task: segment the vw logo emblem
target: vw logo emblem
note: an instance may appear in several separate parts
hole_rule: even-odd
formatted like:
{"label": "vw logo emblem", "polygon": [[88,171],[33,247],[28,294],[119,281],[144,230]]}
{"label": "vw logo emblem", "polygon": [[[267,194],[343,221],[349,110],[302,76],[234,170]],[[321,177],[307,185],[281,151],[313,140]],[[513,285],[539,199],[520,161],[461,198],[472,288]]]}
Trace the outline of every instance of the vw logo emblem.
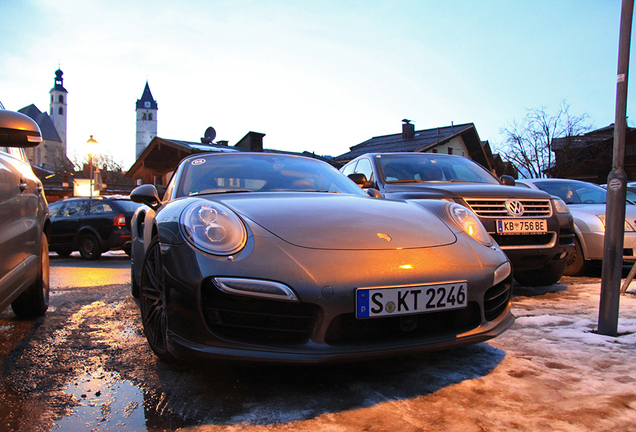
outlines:
{"label": "vw logo emblem", "polygon": [[523,215],[524,211],[524,208],[522,204],[519,200],[507,200],[506,203],[506,208],[509,214],[515,216],[519,216]]}

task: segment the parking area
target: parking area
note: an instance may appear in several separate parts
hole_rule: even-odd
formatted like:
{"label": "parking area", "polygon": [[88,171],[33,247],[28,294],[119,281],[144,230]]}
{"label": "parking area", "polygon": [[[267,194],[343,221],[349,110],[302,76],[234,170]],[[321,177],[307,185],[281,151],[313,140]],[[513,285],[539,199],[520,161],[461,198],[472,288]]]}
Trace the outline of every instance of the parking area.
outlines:
{"label": "parking area", "polygon": [[[16,320],[9,308],[0,314],[2,374],[0,423],[5,430],[35,431],[54,430],[138,431],[185,430],[210,431],[297,431],[347,431],[548,430],[565,431],[636,430],[636,372],[632,363],[636,343],[636,295],[621,296],[620,337],[610,338],[593,333],[598,319],[599,275],[575,278],[564,277],[559,284],[538,288],[515,286],[512,310],[518,319],[512,329],[487,343],[417,356],[329,366],[288,366],[219,362],[171,367],[155,359],[142,334],[137,303],[129,296],[129,260],[115,253],[89,264],[76,257],[50,260],[53,285],[50,309],[45,318],[35,322]],[[82,274],[96,275],[95,279],[76,278]],[[90,280],[91,284],[82,286],[81,280]]]}

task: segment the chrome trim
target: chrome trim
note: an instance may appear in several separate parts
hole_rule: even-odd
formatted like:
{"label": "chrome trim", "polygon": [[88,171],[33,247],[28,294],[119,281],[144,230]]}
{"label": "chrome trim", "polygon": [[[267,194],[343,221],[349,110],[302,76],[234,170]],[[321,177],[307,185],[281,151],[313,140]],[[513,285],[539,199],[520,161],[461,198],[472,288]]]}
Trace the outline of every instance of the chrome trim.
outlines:
{"label": "chrome trim", "polygon": [[[521,199],[499,198],[463,198],[466,203],[477,216],[485,218],[504,218],[521,217],[528,218],[539,217],[543,218],[552,216],[552,207],[550,199]],[[523,214],[515,216],[511,215],[507,207],[507,203],[511,201],[519,202],[523,209]]]}
{"label": "chrome trim", "polygon": [[224,277],[215,277],[213,280],[218,289],[228,294],[255,297],[266,298],[278,300],[292,301],[299,302],[298,298],[291,288],[281,283],[264,280],[236,278]]}

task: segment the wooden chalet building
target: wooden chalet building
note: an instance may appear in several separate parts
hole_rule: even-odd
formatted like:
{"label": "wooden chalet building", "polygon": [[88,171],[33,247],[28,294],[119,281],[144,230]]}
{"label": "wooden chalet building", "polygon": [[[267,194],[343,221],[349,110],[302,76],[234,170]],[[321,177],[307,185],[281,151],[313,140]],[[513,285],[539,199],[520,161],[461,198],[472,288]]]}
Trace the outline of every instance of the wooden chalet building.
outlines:
{"label": "wooden chalet building", "polygon": [[[607,178],[612,169],[613,162],[614,124],[610,125],[581,135],[563,137],[552,140],[551,146],[555,156],[555,165],[547,171],[549,177],[577,179],[599,184],[607,183]],[[625,141],[625,148],[624,169],[630,181],[636,181],[636,128],[627,127]]]}
{"label": "wooden chalet building", "polygon": [[155,136],[126,174],[126,176],[132,178],[135,185],[152,184],[156,186],[160,192],[164,190],[174,171],[182,159],[193,154],[211,152],[263,151],[262,140],[265,134],[254,132],[249,132],[234,146],[229,146],[227,141],[220,141],[207,143],[203,138],[200,143],[178,140],[166,139]]}
{"label": "wooden chalet building", "polygon": [[488,141],[481,141],[473,123],[446,126],[416,131],[410,120],[404,119],[402,126],[402,133],[374,137],[357,145],[350,147],[350,151],[334,158],[334,160],[344,164],[361,155],[368,153],[410,152],[420,152],[454,154],[469,158],[480,164],[494,174],[499,176],[505,174],[516,176],[516,171],[492,154]]}
{"label": "wooden chalet building", "polygon": [[158,137],[153,138],[137,160],[125,175],[133,180],[135,186],[143,184],[154,184],[160,193],[164,191],[174,171],[182,159],[193,154],[213,152],[239,152],[243,151],[254,152],[279,153],[298,155],[315,158],[329,163],[338,168],[342,165],[330,159],[306,151],[301,153],[268,149],[263,149],[263,138],[266,134],[250,131],[242,139],[233,146],[229,146],[227,141],[218,141],[214,143],[203,138],[199,143],[186,141],[166,139]]}

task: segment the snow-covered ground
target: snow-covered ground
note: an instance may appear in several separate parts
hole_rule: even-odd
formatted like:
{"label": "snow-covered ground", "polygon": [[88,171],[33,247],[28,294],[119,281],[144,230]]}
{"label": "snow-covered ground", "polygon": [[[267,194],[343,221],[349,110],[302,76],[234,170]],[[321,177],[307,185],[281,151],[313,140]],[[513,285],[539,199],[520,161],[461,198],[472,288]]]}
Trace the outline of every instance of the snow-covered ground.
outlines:
{"label": "snow-covered ground", "polygon": [[[513,328],[499,337],[484,344],[432,354],[416,361],[386,365],[395,378],[393,385],[366,380],[357,381],[348,388],[360,402],[353,408],[340,411],[326,410],[320,413],[321,396],[307,404],[305,413],[295,412],[293,407],[278,406],[274,399],[268,405],[225,424],[203,425],[191,430],[210,431],[347,431],[495,431],[508,430],[543,431],[636,431],[636,294],[621,295],[619,337],[609,337],[596,334],[600,293],[600,280],[596,278],[565,278],[559,284],[535,289],[516,286],[512,309],[517,319]],[[629,290],[636,289],[636,281]]]}

